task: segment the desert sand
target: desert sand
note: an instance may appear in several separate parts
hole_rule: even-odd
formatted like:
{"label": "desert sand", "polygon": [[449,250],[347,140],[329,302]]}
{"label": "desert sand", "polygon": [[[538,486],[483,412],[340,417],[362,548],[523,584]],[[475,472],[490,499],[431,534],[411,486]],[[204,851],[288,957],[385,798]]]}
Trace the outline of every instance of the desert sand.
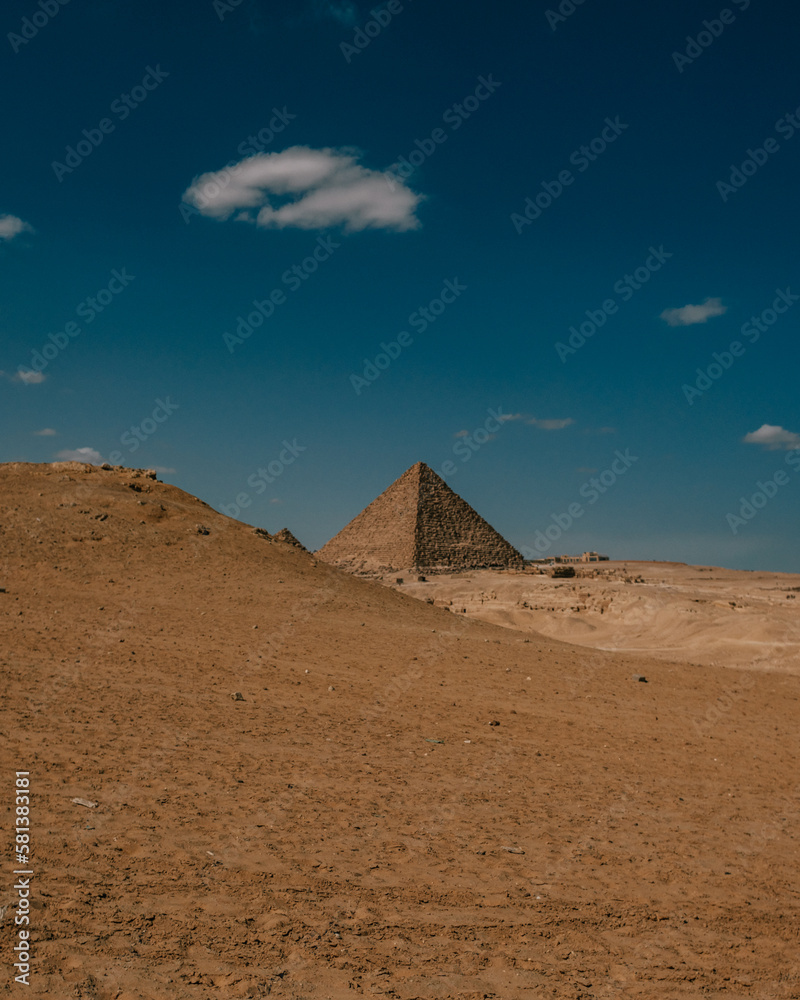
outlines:
{"label": "desert sand", "polygon": [[395,574],[384,575],[385,581],[420,599],[429,600],[454,612],[527,632],[536,632],[571,643],[599,649],[640,654],[671,661],[800,673],[800,574],[739,571],[677,563],[632,561],[576,565],[574,579],[551,578],[549,570],[520,573],[481,570],[454,574],[426,574],[423,582],[409,570],[399,586]]}
{"label": "desert sand", "polygon": [[[8,852],[0,895],[3,977],[0,995],[114,1000],[261,997],[319,1000],[376,996],[402,999],[748,997],[799,997],[797,848],[800,793],[797,747],[798,677],[787,669],[744,669],[722,651],[687,662],[646,654],[588,648],[556,612],[534,611],[560,635],[502,627],[341,572],[299,549],[223,516],[189,495],[137,472],[71,464],[0,466],[4,830],[11,835],[14,770],[32,775],[32,974],[29,988],[13,983],[14,891]],[[740,592],[745,612],[717,610],[730,623],[765,614],[768,640],[787,634],[786,589]],[[624,634],[625,602],[657,591],[654,584],[596,583],[623,593],[602,645],[640,642]],[[541,587],[575,605],[598,599],[520,575],[533,604]],[[523,591],[502,591],[511,625]]]}

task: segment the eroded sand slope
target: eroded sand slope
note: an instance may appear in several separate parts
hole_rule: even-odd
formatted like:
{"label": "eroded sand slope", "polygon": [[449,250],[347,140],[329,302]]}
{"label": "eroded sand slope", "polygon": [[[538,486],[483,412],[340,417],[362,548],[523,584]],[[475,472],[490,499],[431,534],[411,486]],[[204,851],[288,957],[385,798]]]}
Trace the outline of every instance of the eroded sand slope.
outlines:
{"label": "eroded sand slope", "polygon": [[637,653],[672,661],[800,672],[800,575],[738,571],[673,563],[609,562],[594,566],[577,566],[575,579],[553,579],[548,574],[483,571],[446,575],[426,575],[425,582],[418,582],[416,574],[406,573],[400,586],[396,576],[387,576],[384,581],[405,592],[468,616],[527,632],[535,632],[593,648]]}

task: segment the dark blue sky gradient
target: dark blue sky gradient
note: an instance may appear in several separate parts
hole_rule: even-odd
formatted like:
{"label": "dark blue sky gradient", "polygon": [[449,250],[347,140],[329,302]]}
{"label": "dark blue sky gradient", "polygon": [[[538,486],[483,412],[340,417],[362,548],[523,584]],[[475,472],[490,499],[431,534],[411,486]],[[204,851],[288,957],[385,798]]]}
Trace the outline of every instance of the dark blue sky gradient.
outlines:
{"label": "dark blue sky gradient", "polygon": [[[797,184],[800,138],[777,136],[775,123],[800,105],[796,55],[798,12],[789,2],[729,3],[736,20],[682,73],[671,56],[724,7],[663,0],[637,5],[587,0],[553,32],[543,3],[409,2],[349,64],[339,47],[372,17],[368,5],[357,5],[353,25],[313,0],[278,3],[245,0],[220,20],[212,3],[111,2],[91,6],[72,0],[17,53],[6,36],[39,9],[35,2],[9,2],[3,12],[6,139],[0,209],[34,228],[0,244],[3,460],[52,461],[59,451],[87,447],[127,465],[173,469],[162,476],[220,508],[248,493],[240,518],[274,531],[286,524],[309,548],[317,548],[416,460],[440,470],[464,432],[483,426],[491,408],[528,418],[574,421],[558,431],[510,420],[447,480],[516,546],[529,546],[573,502],[585,511],[547,553],[601,549],[613,557],[669,559],[800,572],[800,475],[784,462],[789,452],[742,442],[765,423],[800,435],[797,381],[800,302],[751,345],[740,327],[772,304],[778,288],[800,293]],[[364,167],[385,171],[441,126],[448,137],[406,182],[423,200],[412,232],[272,229],[181,214],[181,196],[196,177],[240,158],[236,147],[272,120],[274,107],[296,116],[264,151],[297,146],[356,149]],[[282,280],[280,276],[315,248],[319,236],[341,245],[265,324],[231,354],[221,338]],[[135,280],[45,368],[45,381],[28,386],[12,376],[123,267]],[[771,135],[781,148],[725,203],[715,186]],[[736,338],[747,345],[744,354],[690,406],[682,389]],[[563,363],[554,346],[612,296],[620,310]],[[791,480],[734,535],[726,517],[780,468]],[[519,235],[509,218],[567,168],[575,181]],[[51,165],[106,116],[115,129],[60,183]],[[409,316],[456,277],[467,289],[422,334],[409,327]],[[414,343],[358,395],[350,380],[404,329]],[[628,126],[583,173],[570,164],[571,153],[600,134],[608,117]],[[653,246],[673,255],[627,303],[613,290],[616,283],[645,263]],[[719,297],[728,311],[699,325],[669,327],[660,313]],[[134,453],[120,440],[167,396],[179,407]],[[140,82],[150,66],[169,74],[124,121],[108,109]],[[638,459],[594,504],[579,489],[627,450]],[[488,75],[501,84],[456,131],[442,119]],[[246,481],[279,458],[286,439],[306,449],[259,494]]]}

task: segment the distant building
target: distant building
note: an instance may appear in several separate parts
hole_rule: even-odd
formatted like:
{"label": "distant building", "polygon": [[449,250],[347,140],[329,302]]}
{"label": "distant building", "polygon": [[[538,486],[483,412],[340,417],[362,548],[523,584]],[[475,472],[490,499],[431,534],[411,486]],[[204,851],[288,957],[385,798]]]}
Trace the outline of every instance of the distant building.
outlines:
{"label": "distant building", "polygon": [[529,563],[546,565],[559,564],[576,564],[609,561],[609,556],[600,554],[594,551],[587,551],[580,555],[560,555],[538,559],[528,560]]}

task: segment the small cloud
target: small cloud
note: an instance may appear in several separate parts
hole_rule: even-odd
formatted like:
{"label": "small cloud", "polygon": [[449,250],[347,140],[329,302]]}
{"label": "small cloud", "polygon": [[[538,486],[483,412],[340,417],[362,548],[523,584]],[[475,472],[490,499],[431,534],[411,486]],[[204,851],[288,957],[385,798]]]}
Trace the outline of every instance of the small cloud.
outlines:
{"label": "small cloud", "polygon": [[354,150],[295,146],[278,153],[260,154],[246,158],[232,167],[198,176],[183,194],[183,201],[193,206],[203,215],[223,221],[231,218],[271,229],[295,228],[309,230],[341,226],[347,231],[374,229],[405,231],[420,228],[415,212],[423,196],[415,193],[388,171],[373,170],[362,166]]}
{"label": "small cloud", "polygon": [[270,501],[271,504],[282,504],[283,500],[279,498],[272,498]]}
{"label": "small cloud", "polygon": [[526,420],[526,424],[542,430],[559,430],[567,427],[575,423],[574,419],[570,418],[558,419],[538,419],[533,417]]}
{"label": "small cloud", "polygon": [[157,466],[152,466],[152,470],[160,474],[171,474],[176,472],[176,468]]}
{"label": "small cloud", "polygon": [[59,460],[85,462],[91,464],[102,464],[102,455],[96,450],[90,447],[83,447],[74,450],[66,449],[58,452],[55,457]]}
{"label": "small cloud", "polygon": [[6,214],[0,216],[0,241],[8,242],[18,235],[23,232],[34,232],[33,227],[16,216]]}
{"label": "small cloud", "polygon": [[452,435],[456,438],[462,438],[468,436],[469,432],[466,430],[461,430]]}
{"label": "small cloud", "polygon": [[570,418],[554,419],[543,419],[537,418],[525,413],[517,413],[513,414],[503,414],[503,422],[522,420],[526,425],[535,427],[542,430],[560,430],[575,423],[574,419]]}
{"label": "small cloud", "polygon": [[32,433],[36,436],[41,436],[48,437],[57,436],[57,430],[50,428],[46,428]]}
{"label": "small cloud", "polygon": [[46,377],[42,372],[36,371],[29,369],[20,369],[12,378],[17,381],[20,381],[27,385],[39,384],[45,381]]}
{"label": "small cloud", "polygon": [[768,450],[789,450],[800,448],[800,434],[788,431],[779,426],[764,424],[758,430],[748,433],[742,440],[746,443],[762,445]]}
{"label": "small cloud", "polygon": [[669,326],[687,326],[706,322],[709,318],[722,315],[727,311],[727,307],[723,306],[720,298],[707,298],[705,302],[699,305],[688,304],[681,308],[675,308],[664,310],[659,317],[666,321]]}
{"label": "small cloud", "polygon": [[355,3],[350,0],[316,0],[314,7],[315,16],[322,19],[330,18],[346,26],[351,26],[355,24],[358,18],[358,10]]}

